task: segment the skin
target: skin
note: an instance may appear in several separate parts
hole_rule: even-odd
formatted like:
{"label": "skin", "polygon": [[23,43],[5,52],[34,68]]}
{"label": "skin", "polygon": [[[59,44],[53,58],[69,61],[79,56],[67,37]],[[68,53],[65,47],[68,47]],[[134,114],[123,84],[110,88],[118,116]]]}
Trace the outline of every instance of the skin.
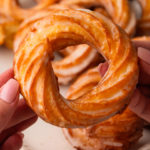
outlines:
{"label": "skin", "polygon": [[129,108],[139,116],[149,122],[150,122],[150,43],[148,42],[141,41],[139,42],[134,42],[135,47],[136,46],[138,54],[139,60],[140,73],[139,82],[136,90],[132,97],[131,102],[129,106]]}
{"label": "skin", "polygon": [[37,117],[33,112],[26,104],[24,99],[19,99],[19,85],[17,81],[13,79],[14,75],[13,73],[13,69],[10,69],[4,72],[5,73],[0,74],[0,150],[18,150],[22,147],[22,143],[24,135],[21,132],[36,122],[37,118]]}
{"label": "skin", "polygon": [[[150,122],[150,42],[144,41],[134,41],[133,44],[137,50],[137,52],[139,60],[139,66],[140,70],[139,81],[136,89],[133,95],[132,96],[131,101],[129,105],[130,110],[132,111],[140,117],[149,122]],[[104,64],[100,64],[99,69],[99,71],[102,77],[104,75],[108,68],[108,64],[106,63],[102,63]]]}

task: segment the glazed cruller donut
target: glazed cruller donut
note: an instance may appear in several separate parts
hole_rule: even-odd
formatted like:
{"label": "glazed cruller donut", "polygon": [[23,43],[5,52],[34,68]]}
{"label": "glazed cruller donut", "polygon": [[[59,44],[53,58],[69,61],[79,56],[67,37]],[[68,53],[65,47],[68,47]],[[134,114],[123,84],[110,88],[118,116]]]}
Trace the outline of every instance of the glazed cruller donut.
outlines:
{"label": "glazed cruller donut", "polygon": [[[110,18],[118,25],[122,28],[131,36],[133,36],[135,32],[136,28],[136,13],[130,5],[129,0],[62,0],[61,3],[62,4],[72,6],[78,6],[80,8],[84,8],[88,9],[92,8],[93,10],[98,12],[103,13],[104,10],[106,10]],[[103,12],[102,10],[103,8]]]}
{"label": "glazed cruller donut", "polygon": [[[15,54],[14,61],[14,66],[15,78],[19,81],[22,94],[31,108],[42,118],[49,123],[62,127],[78,127],[91,125],[101,121],[115,114],[119,111],[123,109],[128,102],[130,97],[136,86],[138,78],[138,73],[137,56],[128,37],[124,31],[116,26],[113,22],[104,16],[93,13],[90,11],[66,9],[68,10],[52,10],[49,15],[39,19],[33,24],[23,41],[19,46]],[[97,86],[96,86],[87,94],[74,100],[69,101],[60,95],[57,80],[53,71],[51,63],[53,56],[53,50],[57,51],[67,46],[83,43],[88,44],[102,54],[109,64],[109,68],[106,74],[102,79]]]}
{"label": "glazed cruller donut", "polygon": [[[143,120],[137,116],[137,115],[132,112],[131,112],[129,108],[127,108],[120,114],[118,114],[107,120],[98,124],[85,128],[75,128],[63,129],[63,132],[66,138],[71,145],[78,150],[129,150],[130,147],[137,142],[142,135],[143,127]],[[107,69],[107,64],[102,64],[98,67],[96,67],[88,70],[80,76],[77,79],[69,88],[67,92],[67,96],[65,96],[69,99],[75,99],[90,91],[94,86],[96,86],[101,79]]]}
{"label": "glazed cruller donut", "polygon": [[37,5],[32,8],[28,8],[28,9],[21,8],[21,6],[19,4],[19,0],[1,0],[0,3],[1,11],[8,15],[17,20],[21,20],[21,21],[36,13],[41,10],[43,10],[49,6],[57,2],[59,1],[57,0],[34,0],[37,1]]}
{"label": "glazed cruller donut", "polygon": [[23,20],[29,18],[29,16],[30,16],[37,13],[41,10],[43,10],[50,6],[51,5],[59,1],[55,0],[37,0],[37,5],[31,8],[22,8],[19,4],[19,0],[0,0],[0,45],[5,44],[8,48],[12,49],[13,45],[14,36],[17,32],[20,25]]}
{"label": "glazed cruller donut", "polygon": [[[85,44],[79,44],[81,45],[73,46],[65,48],[65,50],[69,50],[70,53],[69,55],[64,58],[60,60],[54,60],[52,63],[53,68],[56,76],[57,76],[59,84],[67,84],[73,80],[82,72],[86,69],[93,66],[98,64],[99,62],[103,60],[103,58],[98,54],[96,50],[93,49],[89,46]],[[24,21],[20,27],[20,28],[15,37],[14,44],[14,51],[16,51],[19,45],[24,39],[24,36],[25,38],[27,32],[30,32],[30,28],[34,22],[39,19],[49,15],[51,14],[51,12],[50,10],[54,9],[55,6],[62,8],[60,9],[65,9],[61,7],[65,7],[66,6],[54,5],[47,9],[41,12],[41,11],[37,13],[34,16],[30,17]],[[72,52],[70,52],[71,49]]]}

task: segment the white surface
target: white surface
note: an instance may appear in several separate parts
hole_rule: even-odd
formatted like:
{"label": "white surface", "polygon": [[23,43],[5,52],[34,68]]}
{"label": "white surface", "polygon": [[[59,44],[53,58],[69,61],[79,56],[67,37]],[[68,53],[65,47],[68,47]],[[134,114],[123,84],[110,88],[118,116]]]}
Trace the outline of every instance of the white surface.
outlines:
{"label": "white surface", "polygon": [[[58,128],[46,123],[40,119],[36,122],[36,124],[31,127],[24,132],[25,135],[24,142],[23,150],[74,150],[68,143],[65,139],[62,133],[60,128]],[[0,73],[1,73],[11,67],[12,67],[13,61],[13,52],[3,47],[0,47]],[[148,143],[150,143],[150,131],[146,130],[144,131],[144,135],[141,139],[140,142],[136,144],[134,148],[131,149],[133,150],[137,150],[137,146],[138,148]],[[61,87],[61,92],[64,94],[66,90],[66,87]]]}

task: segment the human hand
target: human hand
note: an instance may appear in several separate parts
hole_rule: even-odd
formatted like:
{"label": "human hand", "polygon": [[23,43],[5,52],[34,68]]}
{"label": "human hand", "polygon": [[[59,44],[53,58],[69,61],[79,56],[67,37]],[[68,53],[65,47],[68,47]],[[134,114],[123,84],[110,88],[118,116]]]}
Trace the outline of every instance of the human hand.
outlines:
{"label": "human hand", "polygon": [[140,117],[149,122],[150,122],[150,43],[146,41],[134,41],[134,44],[137,49],[139,60],[140,73],[139,76],[139,82],[136,90],[131,99],[131,101],[129,107],[130,109]]}
{"label": "human hand", "polygon": [[34,123],[37,119],[37,117],[33,112],[26,104],[23,98],[19,100],[19,85],[17,81],[13,79],[14,74],[12,69],[9,69],[9,70],[1,74],[0,75],[0,150],[19,150],[22,146],[23,134],[20,132],[27,128]]}
{"label": "human hand", "polygon": [[[140,117],[144,119],[149,122],[150,122],[150,43],[145,41],[134,41],[133,45],[134,44],[137,50],[139,61],[140,74],[139,75],[139,81],[136,89],[131,99],[131,101],[129,105],[129,107],[131,110],[132,111]],[[108,69],[108,63],[102,63],[101,65],[100,63],[99,70],[102,77]]]}

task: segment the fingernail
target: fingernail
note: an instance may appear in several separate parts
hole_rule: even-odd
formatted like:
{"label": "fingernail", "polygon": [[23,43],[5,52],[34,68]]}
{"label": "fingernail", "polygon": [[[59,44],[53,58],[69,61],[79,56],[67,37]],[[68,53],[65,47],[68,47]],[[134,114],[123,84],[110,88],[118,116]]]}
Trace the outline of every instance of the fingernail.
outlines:
{"label": "fingernail", "polygon": [[13,103],[15,100],[17,96],[19,88],[19,85],[17,81],[13,79],[10,79],[0,90],[0,99],[8,103]]}
{"label": "fingernail", "polygon": [[17,134],[23,139],[24,138],[24,134],[20,132],[18,133]]}

